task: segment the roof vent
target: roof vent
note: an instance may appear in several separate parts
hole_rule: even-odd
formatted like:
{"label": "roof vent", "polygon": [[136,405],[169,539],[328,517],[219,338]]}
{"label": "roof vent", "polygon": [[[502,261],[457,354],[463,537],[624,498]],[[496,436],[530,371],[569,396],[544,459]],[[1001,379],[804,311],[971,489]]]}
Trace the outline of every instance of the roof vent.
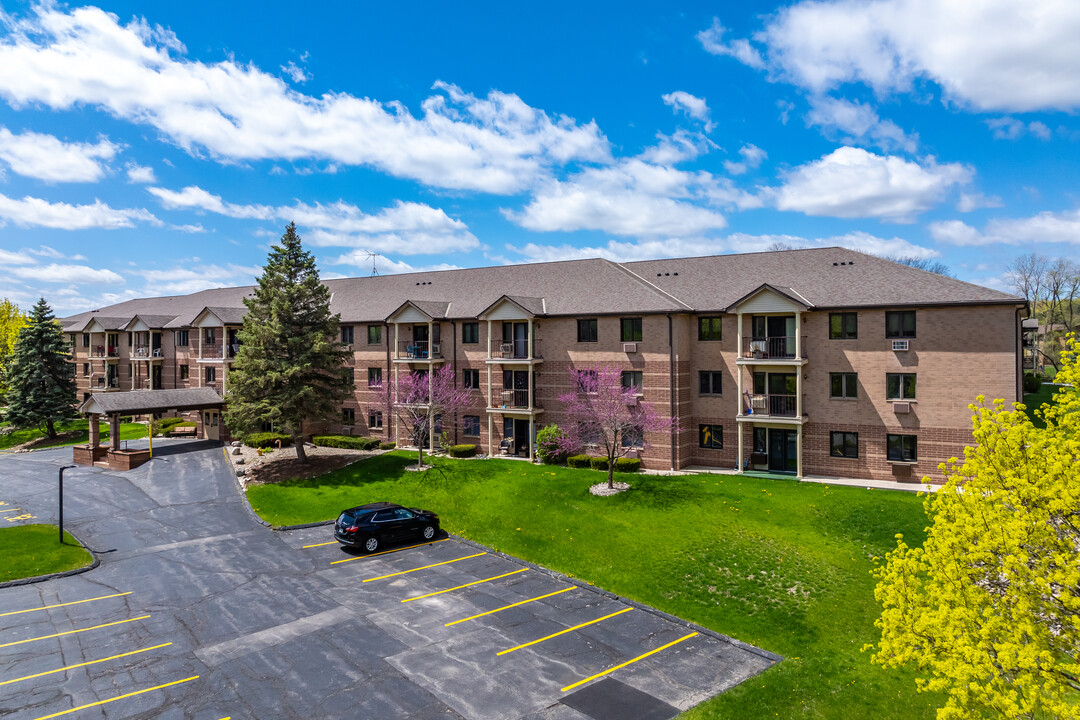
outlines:
{"label": "roof vent", "polygon": [[679,276],[677,275],[680,273],[676,272],[672,274],[675,276]]}
{"label": "roof vent", "polygon": [[664,273],[665,276],[670,276],[670,273]]}
{"label": "roof vent", "polygon": [[837,262],[832,262],[833,266],[838,266],[839,263]]}

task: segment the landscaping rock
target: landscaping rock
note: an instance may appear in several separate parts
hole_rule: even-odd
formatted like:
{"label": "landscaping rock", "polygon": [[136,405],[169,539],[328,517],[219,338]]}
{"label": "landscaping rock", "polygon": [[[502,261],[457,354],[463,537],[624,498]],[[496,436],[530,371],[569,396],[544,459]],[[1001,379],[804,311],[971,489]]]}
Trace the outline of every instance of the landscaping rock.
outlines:
{"label": "landscaping rock", "polygon": [[240,446],[236,443],[234,443],[231,452],[232,455],[242,455],[242,450]]}
{"label": "landscaping rock", "polygon": [[597,496],[609,496],[617,494],[627,490],[631,487],[629,484],[622,482],[614,482],[614,488],[609,488],[607,482],[604,482],[590,487],[590,493]]}
{"label": "landscaping rock", "polygon": [[246,474],[247,470],[243,467],[240,467],[236,469],[236,474],[238,477],[243,476]]}
{"label": "landscaping rock", "polygon": [[244,465],[246,460],[242,457],[239,458],[235,460],[235,465]]}
{"label": "landscaping rock", "polygon": [[231,446],[234,448],[239,448],[242,446],[242,442],[237,440],[236,441],[232,441]]}

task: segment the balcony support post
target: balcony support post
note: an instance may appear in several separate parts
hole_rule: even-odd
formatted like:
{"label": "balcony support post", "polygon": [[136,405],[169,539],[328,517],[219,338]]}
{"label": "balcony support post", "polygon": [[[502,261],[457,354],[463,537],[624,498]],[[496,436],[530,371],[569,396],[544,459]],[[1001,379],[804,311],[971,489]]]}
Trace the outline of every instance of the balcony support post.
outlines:
{"label": "balcony support post", "polygon": [[[533,325],[533,319],[529,318],[528,322],[527,343],[527,355],[530,362],[533,360],[534,346],[533,348],[534,341],[533,332],[534,334]],[[530,396],[530,409],[531,407],[531,394]]]}
{"label": "balcony support post", "polygon": [[[203,359],[203,340],[204,332],[203,328],[199,327],[196,330],[199,339],[198,348],[198,358]],[[198,378],[198,387],[203,387],[203,368],[196,364],[196,371]]]}
{"label": "balcony support post", "polygon": [[797,427],[797,471],[796,475],[798,479],[803,479],[803,427],[801,423]]}
{"label": "balcony support post", "polygon": [[[493,414],[489,412],[488,414],[488,434],[487,453],[488,457],[492,457],[493,453]],[[489,379],[490,377],[490,367],[489,369]]]}
{"label": "balcony support post", "polygon": [[[535,439],[536,435],[535,430],[535,416],[530,414],[529,423],[529,459],[532,463],[535,459]],[[530,407],[531,405],[531,399],[530,401]]]}
{"label": "balcony support post", "polygon": [[[803,370],[801,366],[797,366],[796,371],[797,384],[796,385],[796,390],[795,417],[802,419],[803,374]],[[801,360],[801,312],[795,312],[795,355],[796,359]],[[801,466],[801,449],[799,450],[799,461]],[[801,448],[801,428],[800,426],[799,435]],[[801,477],[801,470],[798,475]]]}
{"label": "balcony support post", "polygon": [[743,432],[743,423],[738,422],[736,423],[737,429],[737,472],[742,473],[744,465],[743,460],[744,455]]}

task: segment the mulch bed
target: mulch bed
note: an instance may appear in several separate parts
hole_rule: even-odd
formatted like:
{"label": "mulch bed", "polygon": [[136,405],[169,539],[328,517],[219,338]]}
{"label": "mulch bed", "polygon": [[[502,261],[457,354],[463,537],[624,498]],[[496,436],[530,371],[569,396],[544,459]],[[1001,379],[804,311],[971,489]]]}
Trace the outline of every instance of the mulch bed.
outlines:
{"label": "mulch bed", "polygon": [[245,485],[279,483],[284,481],[309,479],[336,470],[373,455],[380,454],[380,451],[360,451],[304,445],[307,458],[307,463],[300,463],[296,456],[296,448],[288,447],[274,450],[261,456],[254,450],[244,445],[242,455],[245,459],[246,472],[242,479]]}

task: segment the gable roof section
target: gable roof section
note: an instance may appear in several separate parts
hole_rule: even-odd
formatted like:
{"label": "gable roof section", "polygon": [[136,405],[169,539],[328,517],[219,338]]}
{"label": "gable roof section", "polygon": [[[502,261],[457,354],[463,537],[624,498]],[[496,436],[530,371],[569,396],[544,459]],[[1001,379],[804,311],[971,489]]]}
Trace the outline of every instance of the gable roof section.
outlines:
{"label": "gable roof section", "polygon": [[479,313],[477,317],[482,318],[503,302],[509,302],[516,306],[527,315],[536,316],[541,316],[545,314],[544,309],[544,298],[532,298],[520,296],[502,295]]}
{"label": "gable roof section", "polygon": [[111,414],[116,413],[135,414],[216,407],[223,405],[224,401],[213,388],[203,387],[199,388],[151,390],[140,390],[111,393],[94,393],[78,407],[78,411],[84,414]]}
{"label": "gable roof section", "polygon": [[812,308],[804,298],[791,288],[774,286],[767,283],[763,283],[757,288],[732,303],[727,309],[733,310],[750,299],[758,295],[763,292],[770,292],[782,297],[799,306],[804,310],[808,310]]}

